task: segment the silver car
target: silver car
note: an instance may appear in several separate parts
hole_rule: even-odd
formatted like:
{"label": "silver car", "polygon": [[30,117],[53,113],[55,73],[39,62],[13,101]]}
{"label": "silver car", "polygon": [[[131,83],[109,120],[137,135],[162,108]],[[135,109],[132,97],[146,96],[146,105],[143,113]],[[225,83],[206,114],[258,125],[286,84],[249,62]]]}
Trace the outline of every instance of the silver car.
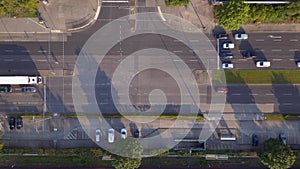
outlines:
{"label": "silver car", "polygon": [[114,141],[114,134],[115,130],[112,128],[108,130],[108,141],[109,143],[113,143]]}

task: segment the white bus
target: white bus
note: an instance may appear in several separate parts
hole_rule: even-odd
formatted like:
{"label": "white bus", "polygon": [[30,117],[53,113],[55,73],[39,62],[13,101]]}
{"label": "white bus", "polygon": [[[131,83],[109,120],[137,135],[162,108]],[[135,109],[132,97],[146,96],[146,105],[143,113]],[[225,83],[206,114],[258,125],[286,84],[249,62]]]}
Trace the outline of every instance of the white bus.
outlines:
{"label": "white bus", "polygon": [[0,85],[21,85],[25,84],[23,85],[30,84],[35,85],[42,84],[42,77],[40,76],[0,76]]}

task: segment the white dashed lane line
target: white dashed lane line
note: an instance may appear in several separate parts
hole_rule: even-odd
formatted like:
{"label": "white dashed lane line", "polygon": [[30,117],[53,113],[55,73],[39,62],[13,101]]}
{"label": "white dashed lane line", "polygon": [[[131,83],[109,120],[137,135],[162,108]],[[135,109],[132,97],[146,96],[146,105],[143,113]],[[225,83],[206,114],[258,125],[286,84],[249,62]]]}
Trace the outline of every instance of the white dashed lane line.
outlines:
{"label": "white dashed lane line", "polygon": [[14,61],[14,59],[4,59],[4,61],[9,62]]}
{"label": "white dashed lane line", "polygon": [[290,41],[294,42],[298,41],[298,39],[290,39]]}
{"label": "white dashed lane line", "polygon": [[288,50],[294,52],[295,51],[299,51],[299,49],[290,49]]}
{"label": "white dashed lane line", "polygon": [[263,42],[265,40],[263,39],[256,39],[257,42]]}
{"label": "white dashed lane line", "polygon": [[278,42],[282,41],[282,39],[273,39],[273,41]]}
{"label": "white dashed lane line", "polygon": [[4,50],[5,52],[12,53],[14,51],[12,50]]}
{"label": "white dashed lane line", "polygon": [[274,61],[281,61],[283,59],[271,59]]}
{"label": "white dashed lane line", "polygon": [[283,95],[289,96],[293,94],[291,93],[284,93]]}
{"label": "white dashed lane line", "polygon": [[268,94],[264,94],[267,95],[275,95],[272,93],[266,93]]}
{"label": "white dashed lane line", "polygon": [[182,53],[184,51],[172,51],[175,53]]}
{"label": "white dashed lane line", "polygon": [[293,103],[282,103],[282,105],[293,105]]}
{"label": "white dashed lane line", "polygon": [[281,52],[283,50],[281,49],[273,49],[270,51],[277,52]]}
{"label": "white dashed lane line", "polygon": [[238,93],[231,94],[234,96],[238,96],[242,94],[239,93]]}
{"label": "white dashed lane line", "polygon": [[257,95],[259,94],[253,93],[248,94],[251,95]]}

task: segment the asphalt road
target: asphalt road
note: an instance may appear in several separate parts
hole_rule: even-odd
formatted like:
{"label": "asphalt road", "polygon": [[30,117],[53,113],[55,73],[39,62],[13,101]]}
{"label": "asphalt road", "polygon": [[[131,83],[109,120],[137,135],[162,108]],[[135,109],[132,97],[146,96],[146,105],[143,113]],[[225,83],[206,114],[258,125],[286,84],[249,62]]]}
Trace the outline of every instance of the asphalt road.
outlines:
{"label": "asphalt road", "polygon": [[[56,35],[65,40],[60,42],[55,41],[43,42],[1,42],[0,53],[0,75],[34,75],[38,74],[38,70],[73,70],[77,56],[85,42],[90,36],[104,25],[115,19],[128,14],[129,12],[128,4],[104,3],[98,20],[94,25],[83,31],[75,33],[70,36],[64,34]],[[271,60],[271,69],[296,69],[295,61],[300,59],[299,50],[300,42],[300,35],[297,33],[284,33],[250,33],[248,41],[234,41],[237,47],[232,51],[235,55],[232,61],[237,69],[256,69],[253,60],[249,60],[243,59],[240,53],[246,50],[255,51],[259,59]],[[71,87],[72,81],[71,77],[47,77],[46,82],[45,91],[43,86],[39,86],[39,92],[32,94],[26,94],[17,93],[1,94],[1,103],[0,110],[6,112],[42,112],[45,105],[48,112],[74,112]],[[108,75],[112,73],[125,56],[130,55],[131,53],[144,48],[159,48],[172,52],[181,58],[183,62],[187,64],[191,70],[202,69],[203,65],[195,54],[178,40],[159,35],[151,35],[147,34],[130,38],[123,41],[122,45],[118,44],[110,50],[105,61],[101,66]],[[274,103],[274,110],[283,113],[297,113],[299,106],[296,101],[299,100],[298,86],[282,85],[271,85],[269,86],[230,86],[227,98],[227,102],[233,104]],[[136,86],[133,86],[136,96],[131,98],[133,103],[141,105],[148,102],[148,95],[152,88],[162,87],[167,94],[169,102],[175,104],[179,102],[177,85],[172,85],[172,80],[161,76],[161,72],[157,72],[153,71],[140,76],[148,80],[135,82]],[[112,112],[116,109],[111,105],[110,81],[103,80],[96,89],[102,92],[97,92],[97,98],[104,112]],[[209,102],[209,97],[206,90],[200,90],[201,102]],[[139,7],[139,11],[155,10],[152,8],[147,8]],[[157,64],[161,61],[159,59],[152,59],[152,64]],[[172,65],[165,65],[169,69],[177,69]],[[208,37],[214,45],[216,40],[212,37]],[[197,43],[197,39],[192,39],[191,43]],[[162,79],[168,80],[167,82],[159,83]],[[48,39],[52,39],[51,34]],[[174,63],[178,59],[173,59]],[[122,50],[122,56],[119,54]]]}

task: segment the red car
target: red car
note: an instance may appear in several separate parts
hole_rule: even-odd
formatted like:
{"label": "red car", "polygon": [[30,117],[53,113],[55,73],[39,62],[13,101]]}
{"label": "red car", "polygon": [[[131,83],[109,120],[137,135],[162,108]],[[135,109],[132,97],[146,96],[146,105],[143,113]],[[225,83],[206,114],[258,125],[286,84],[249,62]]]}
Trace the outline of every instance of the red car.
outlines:
{"label": "red car", "polygon": [[217,93],[227,94],[228,92],[228,88],[226,87],[217,87],[216,90]]}

